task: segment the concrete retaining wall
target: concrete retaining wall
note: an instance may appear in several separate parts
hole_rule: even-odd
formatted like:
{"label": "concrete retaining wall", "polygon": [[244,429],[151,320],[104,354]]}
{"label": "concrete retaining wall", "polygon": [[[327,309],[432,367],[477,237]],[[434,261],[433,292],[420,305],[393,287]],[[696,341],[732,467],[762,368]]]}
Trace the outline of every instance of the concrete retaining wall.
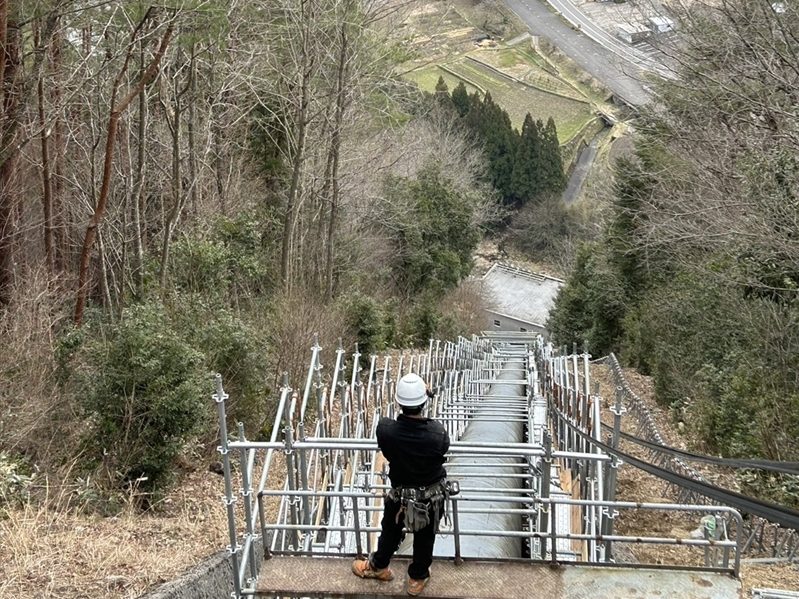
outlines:
{"label": "concrete retaining wall", "polygon": [[233,588],[233,582],[231,564],[227,551],[222,551],[211,556],[178,578],[162,585],[154,590],[142,595],[139,599],[230,599]]}

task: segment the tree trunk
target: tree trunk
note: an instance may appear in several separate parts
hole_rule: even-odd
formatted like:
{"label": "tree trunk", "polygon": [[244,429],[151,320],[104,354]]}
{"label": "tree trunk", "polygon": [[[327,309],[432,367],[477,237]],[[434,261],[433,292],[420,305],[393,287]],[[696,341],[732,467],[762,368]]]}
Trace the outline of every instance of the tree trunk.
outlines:
{"label": "tree trunk", "polygon": [[[184,109],[183,98],[192,87],[194,75],[194,58],[192,54],[186,84],[182,90],[177,90],[177,82],[175,82],[174,103],[174,115],[171,127],[172,137],[172,204],[165,227],[161,255],[161,262],[159,276],[160,285],[162,289],[166,286],[171,239],[184,208],[186,198],[184,194],[181,176],[181,151],[180,147],[181,133],[181,120]],[[192,188],[195,182],[191,181]]]}
{"label": "tree trunk", "polygon": [[159,282],[162,289],[165,287],[168,265],[171,238],[182,208],[182,194],[180,176],[180,162],[181,158],[180,147],[180,125],[182,109],[180,95],[176,93],[173,125],[172,126],[172,170],[171,174],[172,180],[171,184],[172,206],[166,220],[162,244],[159,275]]}
{"label": "tree trunk", "polygon": [[347,24],[343,21],[341,32],[341,41],[337,73],[336,94],[336,108],[332,133],[330,150],[331,154],[331,183],[330,214],[327,239],[326,272],[326,295],[328,300],[332,300],[334,293],[334,280],[335,234],[338,208],[339,192],[339,165],[342,123],[346,105],[346,86],[348,51]]}
{"label": "tree trunk", "polygon": [[[53,174],[51,185],[54,234],[55,252],[55,267],[57,272],[63,272],[67,267],[67,257],[68,253],[67,240],[67,224],[65,214],[65,202],[63,196],[63,181],[64,141],[62,112],[60,111],[54,115],[52,152]],[[60,108],[62,93],[61,81],[57,79],[60,73],[63,48],[63,38],[57,31],[53,37],[51,58],[54,76],[52,86],[52,105]]]}
{"label": "tree trunk", "polygon": [[5,84],[5,71],[7,55],[8,25],[8,14],[9,0],[0,0],[0,106],[4,106],[5,100],[4,96]]}
{"label": "tree trunk", "polygon": [[196,69],[195,50],[192,46],[192,51],[189,74],[190,78],[189,87],[189,110],[187,127],[188,159],[190,182],[191,209],[195,220],[198,214],[200,200],[199,196],[198,173],[196,153],[196,141],[195,137],[196,117]]}
{"label": "tree trunk", "polygon": [[20,149],[17,144],[17,132],[22,122],[25,110],[39,81],[47,49],[58,22],[57,11],[61,3],[56,3],[52,12],[45,17],[38,44],[33,47],[33,63],[30,70],[21,71],[21,36],[18,24],[8,20],[9,0],[0,0],[0,306],[10,302],[10,290],[14,275],[14,216],[18,209],[14,183]]}
{"label": "tree trunk", "polygon": [[7,15],[8,7],[6,1],[0,0],[0,77],[0,106],[3,110],[0,122],[2,126],[0,141],[0,214],[0,305],[7,305],[11,299],[11,288],[14,277],[14,216],[17,199],[14,187],[14,181],[18,159],[18,153],[14,147],[16,136],[16,125],[8,119],[15,112],[19,99],[15,80],[20,63],[19,33],[16,25],[8,22]]}
{"label": "tree trunk", "polygon": [[14,232],[15,227],[14,218],[16,195],[13,187],[18,157],[15,155],[5,160],[0,167],[0,305],[7,305],[11,299],[11,288],[13,284],[14,277],[13,250],[15,237]]}
{"label": "tree trunk", "polygon": [[113,156],[120,115],[155,77],[158,71],[159,65],[169,43],[174,29],[174,23],[170,23],[161,39],[155,55],[137,84],[127,93],[119,103],[115,105],[117,93],[123,77],[127,71],[137,33],[152,12],[148,11],[142,21],[133,33],[124,63],[114,82],[112,94],[111,109],[107,130],[103,176],[100,191],[93,215],[88,223],[81,252],[74,321],[77,326],[81,326],[88,292],[88,279],[92,248],[97,236],[97,230],[105,215],[112,176]]}
{"label": "tree trunk", "polygon": [[44,228],[44,241],[46,261],[49,272],[54,274],[55,268],[54,229],[52,191],[50,167],[50,156],[48,142],[50,132],[46,126],[44,89],[43,80],[40,76],[38,84],[38,114],[41,131],[42,176],[43,192],[42,198],[43,204]]}
{"label": "tree trunk", "polygon": [[[312,60],[309,54],[310,33],[307,27],[303,27],[302,40],[302,51],[300,65],[301,80],[300,85],[300,96],[295,115],[295,141],[292,154],[292,175],[287,197],[282,238],[281,267],[281,277],[284,291],[290,291],[292,277],[291,260],[291,251],[296,219],[298,199],[305,147],[309,107],[311,78],[313,70]],[[305,8],[305,2],[302,2],[303,12]]]}
{"label": "tree trunk", "polygon": [[[132,277],[136,297],[141,298],[143,294],[143,281],[144,247],[141,215],[142,210],[144,182],[146,171],[146,156],[145,152],[146,146],[147,122],[147,91],[143,90],[139,97],[137,128],[137,157],[132,196],[133,246],[134,244]],[[144,67],[144,49],[142,46],[140,58],[142,70]]]}
{"label": "tree trunk", "polygon": [[113,321],[113,304],[108,277],[108,271],[106,259],[105,247],[103,239],[103,234],[98,228],[97,236],[98,250],[98,258],[100,265],[101,278],[100,279],[103,302],[106,307],[106,312],[111,315]]}

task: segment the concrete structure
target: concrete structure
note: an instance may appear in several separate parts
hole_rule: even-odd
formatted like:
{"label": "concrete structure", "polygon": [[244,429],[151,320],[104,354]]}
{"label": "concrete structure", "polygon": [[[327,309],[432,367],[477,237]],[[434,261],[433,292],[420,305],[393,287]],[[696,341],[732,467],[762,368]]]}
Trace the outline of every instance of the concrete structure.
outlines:
{"label": "concrete structure", "polygon": [[652,34],[652,30],[644,24],[618,23],[616,26],[616,36],[628,43],[633,44],[644,40]]}
{"label": "concrete structure", "polygon": [[233,576],[231,563],[228,551],[221,551],[211,556],[181,576],[143,595],[138,599],[221,599],[229,596],[233,590]]}
{"label": "concrete structure", "polygon": [[532,332],[547,335],[546,324],[551,307],[564,281],[550,276],[534,273],[508,264],[498,263],[492,266],[483,278],[483,289],[488,305],[486,310],[487,330],[494,330],[524,332]]}
{"label": "concrete structure", "polygon": [[649,27],[653,33],[658,34],[670,32],[675,29],[675,24],[673,20],[664,16],[655,16],[648,19]]}

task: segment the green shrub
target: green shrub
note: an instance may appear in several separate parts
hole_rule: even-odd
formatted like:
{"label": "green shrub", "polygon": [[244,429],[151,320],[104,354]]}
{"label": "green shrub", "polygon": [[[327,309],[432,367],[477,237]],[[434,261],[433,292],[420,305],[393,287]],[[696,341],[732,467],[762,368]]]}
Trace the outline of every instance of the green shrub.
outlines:
{"label": "green shrub", "polygon": [[414,347],[421,347],[426,346],[431,338],[435,337],[442,317],[438,304],[434,297],[430,295],[425,295],[415,302],[407,314],[406,320],[402,328],[404,332],[405,344]]}
{"label": "green shrub", "polygon": [[240,420],[246,423],[256,425],[264,419],[269,411],[264,401],[265,389],[264,382],[268,374],[266,361],[267,345],[262,332],[254,325],[244,320],[230,309],[204,303],[200,296],[180,296],[179,305],[174,308],[176,326],[182,337],[194,348],[202,353],[204,369],[209,372],[221,373],[225,390],[229,394],[228,411],[232,421]]}
{"label": "green shrub", "polygon": [[361,354],[368,356],[386,348],[386,321],[383,308],[377,300],[367,295],[360,293],[355,293],[344,299],[346,324],[353,332],[358,344]]}
{"label": "green shrub", "polygon": [[277,278],[273,259],[276,247],[264,246],[262,223],[251,215],[245,213],[232,218],[222,217],[215,224],[207,238],[186,237],[174,243],[171,255],[171,278],[176,288],[181,292],[200,293],[210,298],[219,299],[231,297],[244,297],[265,293],[271,290]]}
{"label": "green shrub", "polygon": [[230,256],[228,248],[222,242],[190,238],[184,238],[174,243],[171,254],[171,277],[174,284],[181,291],[192,293],[201,293],[219,295],[226,294],[230,284],[230,273],[227,267]]}
{"label": "green shrub", "polygon": [[87,447],[99,461],[100,457],[125,483],[137,484],[141,490],[158,491],[168,482],[172,463],[184,444],[210,422],[209,376],[201,367],[203,356],[181,338],[172,327],[160,306],[148,304],[125,309],[120,323],[111,325],[103,336],[97,335],[87,343],[82,375],[82,402],[91,422],[86,437]]}
{"label": "green shrub", "polygon": [[0,506],[25,502],[29,498],[30,488],[35,479],[35,474],[28,465],[21,459],[4,452],[0,452]]}
{"label": "green shrub", "polygon": [[419,172],[416,179],[390,178],[386,183],[386,191],[389,201],[388,206],[397,213],[385,216],[387,221],[398,221],[397,259],[392,266],[401,292],[407,295],[417,295],[428,291],[438,294],[455,287],[471,270],[473,253],[481,234],[473,223],[475,206],[478,199],[459,192],[454,184],[444,177],[437,166],[427,166]]}

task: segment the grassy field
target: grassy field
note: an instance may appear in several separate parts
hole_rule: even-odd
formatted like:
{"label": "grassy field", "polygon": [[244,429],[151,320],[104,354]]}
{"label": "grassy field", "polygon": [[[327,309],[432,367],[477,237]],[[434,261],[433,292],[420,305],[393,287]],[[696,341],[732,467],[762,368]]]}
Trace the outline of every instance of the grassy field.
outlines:
{"label": "grassy field", "polygon": [[[520,128],[527,113],[531,114],[534,118],[546,121],[550,115],[554,118],[561,143],[566,143],[590,121],[594,118],[594,111],[589,103],[563,96],[517,82],[498,73],[487,66],[464,57],[445,65],[451,72],[446,72],[437,66],[427,67],[408,73],[406,77],[414,81],[425,91],[433,91],[439,76],[443,76],[451,91],[462,79],[470,93],[474,91],[476,86],[488,91],[492,96],[508,113],[514,126]],[[508,62],[512,60],[515,67],[519,65],[519,52],[494,53],[494,57]],[[547,74],[542,69],[529,67],[540,74]],[[488,53],[482,52],[480,57]]]}
{"label": "grassy field", "polygon": [[560,75],[559,65],[553,64],[552,59],[538,54],[528,42],[505,48],[500,41],[496,48],[478,48],[474,42],[483,31],[505,39],[518,33],[514,20],[498,10],[494,0],[456,0],[452,3],[430,2],[421,4],[410,13],[403,26],[416,58],[404,64],[405,78],[415,83],[424,91],[432,92],[440,76],[452,91],[462,80],[469,92],[489,93],[508,112],[514,126],[520,128],[528,111],[534,118],[546,121],[551,115],[555,121],[561,143],[567,143],[594,118],[594,111],[580,84]]}
{"label": "grassy field", "polygon": [[463,82],[469,94],[473,93],[476,91],[482,94],[483,90],[478,89],[469,82],[446,71],[438,66],[430,66],[412,71],[406,74],[406,78],[416,83],[423,91],[433,92],[440,76],[443,78],[451,92],[460,82]]}
{"label": "grassy field", "polygon": [[577,100],[588,101],[582,92],[573,85],[559,77],[556,70],[531,49],[511,48],[505,48],[497,50],[484,50],[473,53],[473,57],[496,68],[514,77],[546,91],[568,96]]}
{"label": "grassy field", "polygon": [[[540,120],[554,119],[567,164],[572,159],[581,138],[595,134],[597,103],[601,104],[608,94],[554,48],[534,48],[528,40],[517,39],[512,47],[503,44],[527,29],[496,0],[455,0],[444,2],[430,0],[415,6],[401,26],[416,57],[402,65],[404,77],[426,91],[432,92],[440,76],[451,90],[462,81],[469,92],[489,93],[508,113],[514,126],[520,129],[527,113]],[[494,47],[478,47],[475,41],[486,34],[492,35]]]}

